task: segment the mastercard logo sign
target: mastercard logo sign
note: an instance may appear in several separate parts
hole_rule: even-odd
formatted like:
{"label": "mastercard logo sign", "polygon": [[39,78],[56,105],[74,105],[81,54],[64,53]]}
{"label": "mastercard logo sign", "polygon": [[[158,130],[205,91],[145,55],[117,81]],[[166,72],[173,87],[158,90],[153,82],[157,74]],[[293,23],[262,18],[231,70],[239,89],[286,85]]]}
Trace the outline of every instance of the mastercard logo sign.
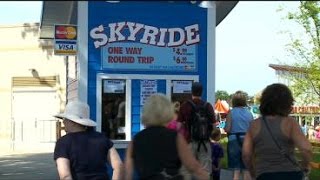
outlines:
{"label": "mastercard logo sign", "polygon": [[55,39],[59,39],[72,40],[76,40],[77,38],[77,31],[76,26],[66,26],[59,25],[55,26]]}

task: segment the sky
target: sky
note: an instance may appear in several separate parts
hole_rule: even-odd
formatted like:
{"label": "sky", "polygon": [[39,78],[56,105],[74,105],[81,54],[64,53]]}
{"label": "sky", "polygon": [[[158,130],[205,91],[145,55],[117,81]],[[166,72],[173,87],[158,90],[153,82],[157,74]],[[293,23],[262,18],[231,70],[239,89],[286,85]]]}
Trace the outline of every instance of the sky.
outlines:
{"label": "sky", "polygon": [[18,24],[27,23],[40,22],[41,16],[42,5],[42,1],[1,1],[0,4],[0,10],[1,14],[0,19],[0,25],[5,25]]}
{"label": "sky", "polygon": [[[216,90],[224,90],[231,94],[238,90],[242,90],[246,92],[251,96],[255,95],[264,89],[267,85],[278,82],[275,70],[269,67],[269,64],[291,63],[295,61],[289,56],[286,50],[286,46],[290,41],[289,36],[279,32],[284,31],[290,31],[297,35],[301,34],[302,29],[294,23],[283,19],[287,11],[296,11],[300,1],[240,1],[222,22],[216,27]],[[280,6],[284,7],[282,12],[277,12]]]}
{"label": "sky", "polygon": [[[281,62],[289,62],[293,60],[289,58],[285,49],[285,45],[290,42],[288,36],[280,33],[280,31],[288,30],[299,33],[298,28],[292,23],[287,23],[287,21],[283,20],[284,14],[276,11],[281,5],[286,10],[295,10],[298,6],[299,1],[240,1],[236,6],[221,23],[217,26],[216,31],[216,90],[224,90],[231,94],[238,90],[243,90],[252,96],[259,92],[269,84],[278,82],[275,72],[272,68],[268,67],[269,64],[278,64]],[[42,5],[42,1],[18,1],[14,2],[6,1],[0,1],[0,25],[40,22]]]}

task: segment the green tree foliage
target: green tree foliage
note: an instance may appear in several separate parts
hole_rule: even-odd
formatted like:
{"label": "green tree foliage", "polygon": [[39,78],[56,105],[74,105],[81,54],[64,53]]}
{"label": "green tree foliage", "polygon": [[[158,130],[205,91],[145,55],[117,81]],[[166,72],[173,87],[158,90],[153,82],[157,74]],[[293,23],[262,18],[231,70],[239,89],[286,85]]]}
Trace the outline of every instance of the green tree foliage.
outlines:
{"label": "green tree foliage", "polygon": [[290,87],[295,97],[299,97],[306,104],[315,103],[319,103],[320,91],[320,1],[301,1],[297,12],[289,12],[286,17],[289,21],[293,21],[303,28],[305,32],[305,36],[292,37],[292,33],[290,33],[291,39],[291,43],[288,44],[288,51],[292,56],[295,60],[295,63],[291,65],[297,68],[290,72],[292,73],[287,74],[287,77],[290,81]]}
{"label": "green tree foliage", "polygon": [[229,99],[229,95],[227,91],[221,90],[217,90],[215,94],[215,96],[216,100],[215,98],[216,102],[218,99],[223,100],[224,100],[228,101]]}

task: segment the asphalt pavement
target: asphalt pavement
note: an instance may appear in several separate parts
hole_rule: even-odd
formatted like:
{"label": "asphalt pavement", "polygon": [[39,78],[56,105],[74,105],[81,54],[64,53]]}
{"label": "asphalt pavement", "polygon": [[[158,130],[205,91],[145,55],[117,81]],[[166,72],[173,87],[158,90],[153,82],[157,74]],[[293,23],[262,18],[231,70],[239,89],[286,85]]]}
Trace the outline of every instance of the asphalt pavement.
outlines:
{"label": "asphalt pavement", "polygon": [[[53,160],[53,152],[46,152],[44,153],[30,153],[12,154],[0,155],[0,180],[54,180],[58,179],[57,171],[56,168],[55,163]],[[221,175],[220,180],[232,180],[232,171],[224,169],[221,170]]]}
{"label": "asphalt pavement", "polygon": [[26,154],[22,154],[0,155],[0,179],[3,180],[51,180],[58,179],[56,168],[53,159],[53,153],[27,153]]}

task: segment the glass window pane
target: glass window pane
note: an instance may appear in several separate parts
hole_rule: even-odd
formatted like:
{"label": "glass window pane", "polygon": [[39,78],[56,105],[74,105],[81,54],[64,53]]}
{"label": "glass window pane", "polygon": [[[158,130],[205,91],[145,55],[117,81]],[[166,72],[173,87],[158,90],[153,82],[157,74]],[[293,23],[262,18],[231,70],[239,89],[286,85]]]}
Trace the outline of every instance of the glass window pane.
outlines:
{"label": "glass window pane", "polygon": [[191,88],[193,81],[194,80],[172,80],[171,83],[171,98],[172,102],[179,101],[181,105],[185,100],[191,99],[192,95],[191,94]]}
{"label": "glass window pane", "polygon": [[107,137],[113,140],[126,140],[126,133],[130,132],[125,132],[126,122],[125,112],[126,110],[126,80],[118,79],[106,79],[102,81],[102,102],[101,106],[102,112],[102,122],[101,126],[102,132],[106,134]]}

